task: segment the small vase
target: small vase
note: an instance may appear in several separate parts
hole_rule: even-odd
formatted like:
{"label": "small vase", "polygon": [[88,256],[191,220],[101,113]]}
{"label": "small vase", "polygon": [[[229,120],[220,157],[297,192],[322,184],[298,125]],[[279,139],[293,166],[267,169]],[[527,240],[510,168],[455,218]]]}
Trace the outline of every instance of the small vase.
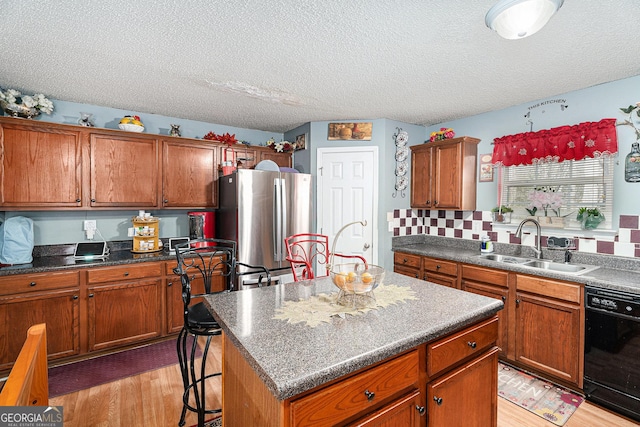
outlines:
{"label": "small vase", "polygon": [[7,115],[14,117],[20,117],[24,118],[31,119],[40,115],[40,111],[33,107],[27,107],[23,105],[19,105],[14,103],[9,103],[4,100],[0,100],[0,106]]}
{"label": "small vase", "polygon": [[180,125],[177,125],[171,124],[171,131],[170,129],[169,135],[175,137],[179,137],[181,136],[180,129]]}
{"label": "small vase", "polygon": [[80,119],[78,120],[78,124],[82,126],[89,127],[95,127],[95,125],[93,122],[93,114],[89,113],[81,112],[80,115]]}
{"label": "small vase", "polygon": [[637,141],[632,144],[632,148],[630,153],[626,156],[625,161],[625,182],[640,182],[640,145]]}

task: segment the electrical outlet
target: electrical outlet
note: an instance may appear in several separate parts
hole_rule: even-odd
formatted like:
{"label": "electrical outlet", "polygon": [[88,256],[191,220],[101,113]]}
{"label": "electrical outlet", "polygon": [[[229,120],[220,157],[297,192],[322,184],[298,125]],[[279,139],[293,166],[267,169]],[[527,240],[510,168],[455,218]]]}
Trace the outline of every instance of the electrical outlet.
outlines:
{"label": "electrical outlet", "polygon": [[97,221],[95,220],[84,220],[84,226],[83,230],[88,231],[95,231],[97,228]]}

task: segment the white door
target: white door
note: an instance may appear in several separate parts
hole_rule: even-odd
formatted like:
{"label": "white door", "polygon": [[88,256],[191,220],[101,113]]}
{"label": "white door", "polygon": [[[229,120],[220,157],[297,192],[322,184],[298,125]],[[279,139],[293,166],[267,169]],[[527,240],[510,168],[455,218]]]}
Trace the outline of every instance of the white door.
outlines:
{"label": "white door", "polygon": [[[334,245],[337,253],[362,255],[370,264],[377,264],[377,210],[378,178],[377,168],[378,160],[378,148],[373,146],[322,148],[318,150],[317,192],[318,206],[318,232],[328,235],[330,247]],[[358,221],[366,221],[366,227],[359,223],[348,226],[341,232],[336,242],[336,235],[344,225]]]}

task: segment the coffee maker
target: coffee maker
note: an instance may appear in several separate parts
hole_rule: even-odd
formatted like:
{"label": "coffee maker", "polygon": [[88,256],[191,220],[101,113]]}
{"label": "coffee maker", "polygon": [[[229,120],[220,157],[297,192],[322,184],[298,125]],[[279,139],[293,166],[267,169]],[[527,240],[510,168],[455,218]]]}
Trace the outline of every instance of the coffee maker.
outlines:
{"label": "coffee maker", "polygon": [[203,212],[188,212],[189,228],[189,239],[200,239],[215,238],[215,214],[211,211],[205,211]]}

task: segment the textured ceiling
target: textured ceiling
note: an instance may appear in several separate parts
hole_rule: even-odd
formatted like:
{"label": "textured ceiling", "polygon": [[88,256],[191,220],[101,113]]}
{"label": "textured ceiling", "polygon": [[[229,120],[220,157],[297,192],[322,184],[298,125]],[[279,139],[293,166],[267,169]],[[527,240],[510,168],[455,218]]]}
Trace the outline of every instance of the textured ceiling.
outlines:
{"label": "textured ceiling", "polygon": [[498,109],[640,74],[640,3],[636,0],[565,0],[563,7],[539,33],[522,40],[504,40],[485,26],[484,16],[496,0],[346,0],[238,0],[122,1],[60,0],[54,1],[0,0],[0,87],[20,89],[27,93],[41,92],[51,98],[259,130],[283,132],[310,121],[387,118],[413,124],[429,125]]}

